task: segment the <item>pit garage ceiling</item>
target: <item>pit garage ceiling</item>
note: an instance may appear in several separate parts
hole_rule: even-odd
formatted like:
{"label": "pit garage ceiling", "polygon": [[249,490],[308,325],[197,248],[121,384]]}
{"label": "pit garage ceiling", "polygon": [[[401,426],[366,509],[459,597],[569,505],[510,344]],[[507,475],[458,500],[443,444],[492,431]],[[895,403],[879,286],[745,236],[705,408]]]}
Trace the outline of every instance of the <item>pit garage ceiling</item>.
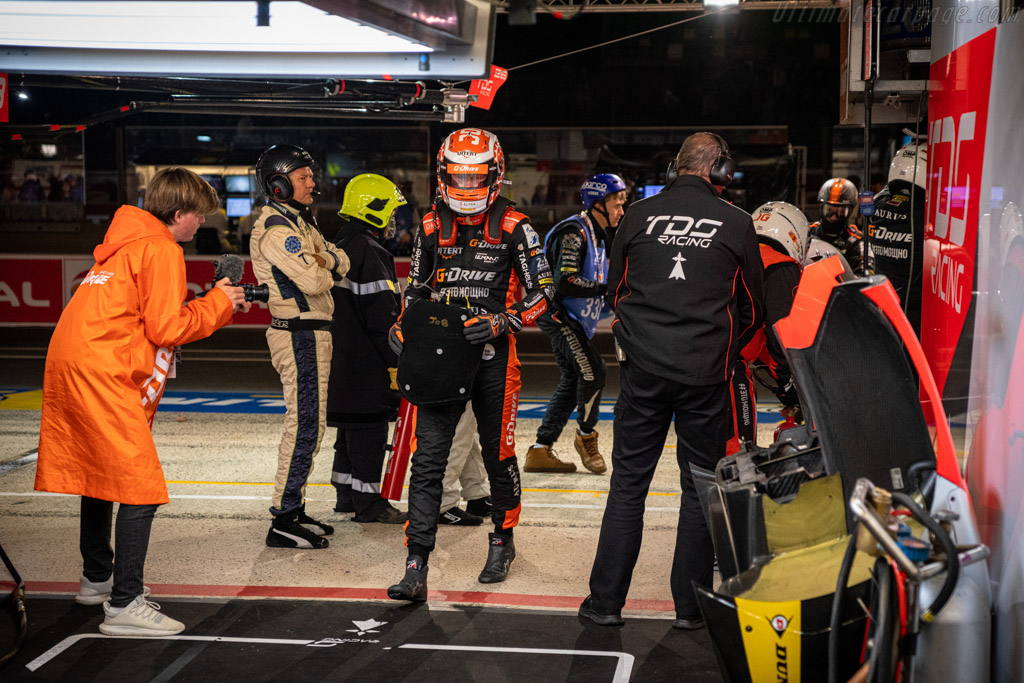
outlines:
{"label": "pit garage ceiling", "polygon": [[489,0],[327,0],[255,2],[250,0],[197,1],[75,0],[14,1],[0,0],[0,61],[5,71],[30,74],[227,77],[311,77],[449,79],[480,77],[489,73],[493,45],[496,8]]}

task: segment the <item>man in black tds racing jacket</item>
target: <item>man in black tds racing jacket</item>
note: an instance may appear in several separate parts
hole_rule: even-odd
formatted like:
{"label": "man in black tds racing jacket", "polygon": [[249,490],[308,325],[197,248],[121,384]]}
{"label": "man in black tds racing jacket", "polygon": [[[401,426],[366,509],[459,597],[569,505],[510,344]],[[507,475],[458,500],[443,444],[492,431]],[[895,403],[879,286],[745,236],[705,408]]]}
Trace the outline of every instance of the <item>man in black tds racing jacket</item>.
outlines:
{"label": "man in black tds racing jacket", "polygon": [[599,417],[601,393],[605,385],[606,371],[605,363],[592,340],[605,306],[607,268],[606,251],[609,241],[607,231],[614,230],[620,222],[627,191],[624,181],[615,174],[600,173],[586,180],[580,190],[584,211],[567,218],[552,228],[545,238],[545,253],[553,272],[555,295],[549,310],[536,322],[549,338],[560,373],[560,380],[546,410],[534,445],[528,450],[524,472],[576,472],[576,466],[557,457],[552,448],[557,441],[573,409],[577,410],[578,428],[573,444],[585,468],[596,474],[603,474],[608,468],[598,448],[598,434],[595,428]]}
{"label": "man in black tds racing jacket", "polygon": [[874,199],[875,210],[869,227],[875,272],[888,276],[899,298],[905,313],[916,334],[920,336],[921,314],[923,241],[925,213],[925,193],[927,181],[927,146],[921,143],[911,143],[898,151],[891,164],[887,184]]}
{"label": "man in black tds racing jacket", "polygon": [[[545,312],[552,280],[540,241],[525,215],[514,210],[510,201],[498,196],[504,177],[504,157],[496,136],[484,130],[469,128],[450,133],[440,149],[437,169],[440,200],[424,218],[413,249],[405,307],[408,312],[421,300],[430,299],[469,306],[463,329],[466,339],[480,345],[482,359],[468,394],[477,420],[483,460],[491,485],[493,533],[489,534],[489,550],[480,583],[503,582],[515,555],[513,532],[520,515],[520,475],[515,452],[514,436],[520,386],[520,369],[513,334]],[[465,408],[465,400],[432,405],[419,405],[415,432],[417,444],[412,460],[409,495],[409,520],[405,531],[408,554],[405,577],[387,590],[391,599],[425,601],[427,596],[427,559],[434,547],[445,467],[455,428]],[[403,341],[402,318],[391,332],[396,345]],[[523,300],[516,302],[520,285],[526,290]]]}
{"label": "man in black tds racing jacket", "polygon": [[641,546],[645,501],[656,466],[663,452],[668,428],[674,417],[682,492],[671,580],[678,629],[695,629],[703,626],[692,582],[711,588],[714,553],[711,537],[696,493],[690,463],[713,471],[724,452],[730,425],[729,377],[738,354],[760,327],[763,315],[762,265],[751,215],[721,199],[712,185],[727,186],[734,168],[724,139],[703,131],[685,139],[674,163],[679,175],[660,193],[629,206],[612,244],[608,288],[617,315],[611,327],[625,360],[620,360],[620,392],[615,410],[611,484],[590,581],[590,593],[578,613],[602,625],[622,624],[621,613]]}
{"label": "man in black tds racing jacket", "polygon": [[354,512],[354,521],[399,524],[406,520],[405,513],[392,506],[380,494],[380,480],[389,432],[388,424],[397,414],[399,396],[394,379],[398,359],[388,342],[388,332],[397,319],[401,303],[393,256],[382,244],[394,234],[396,209],[406,204],[406,200],[392,181],[377,174],[363,173],[350,180],[345,189],[340,215],[345,221],[333,242],[349,256],[351,266],[345,277],[332,288],[335,306],[331,331],[334,343],[327,406],[328,425],[338,427],[331,480],[337,494],[336,512]]}

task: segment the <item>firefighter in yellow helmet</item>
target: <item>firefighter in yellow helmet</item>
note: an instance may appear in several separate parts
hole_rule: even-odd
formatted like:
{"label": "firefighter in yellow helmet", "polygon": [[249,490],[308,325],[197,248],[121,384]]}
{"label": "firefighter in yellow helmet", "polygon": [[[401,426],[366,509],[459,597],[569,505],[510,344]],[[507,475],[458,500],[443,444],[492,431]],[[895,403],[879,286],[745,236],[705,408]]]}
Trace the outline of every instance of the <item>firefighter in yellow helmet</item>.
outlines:
{"label": "firefighter in yellow helmet", "polygon": [[380,495],[380,479],[389,431],[388,423],[395,418],[400,397],[393,379],[398,358],[388,343],[388,332],[397,320],[401,304],[393,256],[382,244],[395,233],[395,210],[408,203],[394,183],[381,175],[366,173],[355,177],[346,186],[340,215],[345,221],[332,241],[349,256],[351,266],[345,277],[334,284],[332,291],[335,306],[331,330],[334,342],[327,406],[327,424],[338,428],[331,480],[337,492],[336,512],[354,513],[354,522],[404,523],[407,516]]}

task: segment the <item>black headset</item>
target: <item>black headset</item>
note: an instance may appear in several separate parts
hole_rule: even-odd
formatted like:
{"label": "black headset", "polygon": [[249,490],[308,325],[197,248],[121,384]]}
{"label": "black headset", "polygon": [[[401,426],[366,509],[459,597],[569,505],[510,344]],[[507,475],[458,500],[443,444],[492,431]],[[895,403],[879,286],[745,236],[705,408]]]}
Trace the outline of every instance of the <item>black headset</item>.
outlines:
{"label": "black headset", "polygon": [[714,133],[710,133],[716,140],[720,147],[720,155],[715,161],[709,173],[709,179],[711,184],[724,187],[728,185],[733,178],[735,171],[735,164],[730,155],[728,144],[720,135]]}
{"label": "black headset", "polygon": [[290,200],[294,194],[294,190],[292,182],[288,176],[281,173],[273,173],[266,181],[266,190],[275,201],[286,202]]}

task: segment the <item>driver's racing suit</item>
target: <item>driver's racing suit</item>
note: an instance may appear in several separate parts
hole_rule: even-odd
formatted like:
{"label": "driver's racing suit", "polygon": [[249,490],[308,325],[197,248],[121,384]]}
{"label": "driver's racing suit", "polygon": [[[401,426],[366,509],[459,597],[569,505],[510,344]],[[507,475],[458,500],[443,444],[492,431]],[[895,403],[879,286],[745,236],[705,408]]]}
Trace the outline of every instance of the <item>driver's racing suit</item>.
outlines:
{"label": "driver's racing suit", "polygon": [[[474,316],[504,313],[509,319],[509,331],[481,345],[482,358],[469,397],[476,416],[483,460],[491,483],[492,517],[496,533],[509,533],[518,522],[520,511],[520,475],[516,457],[514,438],[520,387],[520,369],[513,334],[545,312],[553,279],[540,241],[525,215],[514,210],[509,201],[499,198],[486,213],[466,218],[455,217],[443,206],[427,214],[415,239],[405,303],[407,307],[419,299],[435,299],[454,305],[466,304]],[[406,542],[410,553],[425,556],[434,548],[444,472],[455,428],[465,408],[465,402],[418,407],[415,435],[417,443],[411,466]],[[442,221],[456,220],[455,241],[441,245]],[[486,239],[488,221],[500,221],[500,237]],[[517,302],[520,285],[525,289],[525,296]]]}

